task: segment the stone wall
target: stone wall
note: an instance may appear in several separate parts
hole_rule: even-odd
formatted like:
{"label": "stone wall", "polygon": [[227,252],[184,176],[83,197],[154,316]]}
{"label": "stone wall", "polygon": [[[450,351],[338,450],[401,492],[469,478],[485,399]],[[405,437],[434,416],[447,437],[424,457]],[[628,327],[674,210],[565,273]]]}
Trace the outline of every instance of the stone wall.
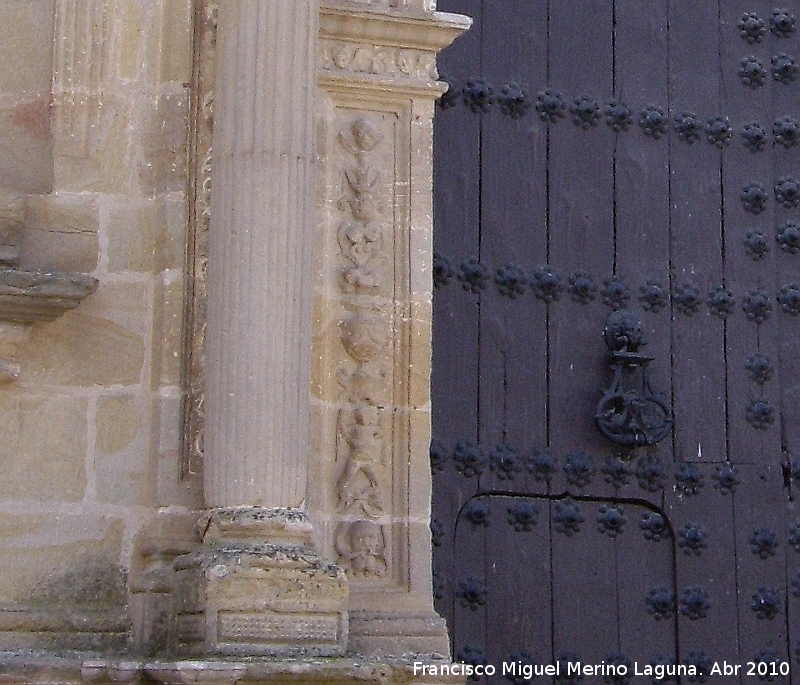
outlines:
{"label": "stone wall", "polygon": [[0,605],[0,648],[50,645],[98,647],[126,644],[131,629],[126,586],[140,532],[154,525],[159,506],[178,512],[199,505],[200,489],[179,477],[180,360],[188,180],[187,149],[192,63],[192,0],[0,0],[0,188],[26,194],[20,263],[23,268],[88,272],[100,280],[96,293],[55,321],[26,327],[4,324],[3,337],[14,336],[13,356],[20,369],[18,380],[0,387]]}

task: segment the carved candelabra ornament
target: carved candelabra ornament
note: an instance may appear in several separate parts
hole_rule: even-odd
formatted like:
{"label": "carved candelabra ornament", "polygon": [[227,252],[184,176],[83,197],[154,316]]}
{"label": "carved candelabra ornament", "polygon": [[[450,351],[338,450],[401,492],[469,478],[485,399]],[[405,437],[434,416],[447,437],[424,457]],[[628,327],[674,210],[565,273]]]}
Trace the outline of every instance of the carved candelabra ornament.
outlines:
{"label": "carved candelabra ornament", "polygon": [[595,418],[597,427],[604,436],[616,444],[630,448],[653,445],[664,439],[670,431],[672,423],[669,408],[651,389],[648,377],[648,365],[654,358],[640,353],[639,349],[644,343],[641,324],[630,311],[622,309],[612,313],[608,319],[604,331],[605,342],[610,352],[610,364],[614,373],[613,380],[598,403]]}
{"label": "carved candelabra ornament", "polygon": [[385,439],[381,416],[385,407],[387,384],[382,355],[391,335],[391,323],[382,306],[375,298],[384,282],[382,255],[384,228],[381,218],[384,209],[379,198],[381,174],[370,162],[370,154],[381,144],[382,136],[375,124],[365,117],[357,117],[338,135],[338,143],[352,161],[342,169],[343,194],[336,206],[345,215],[336,233],[344,263],[339,287],[348,298],[345,306],[350,313],[340,324],[340,340],[351,364],[340,369],[339,377],[346,406],[340,410],[337,423],[336,457],[339,467],[336,489],[338,514],[341,521],[336,533],[335,546],[343,562],[354,576],[381,578],[387,571],[388,531],[378,522],[390,506],[386,491],[388,481],[383,447]]}

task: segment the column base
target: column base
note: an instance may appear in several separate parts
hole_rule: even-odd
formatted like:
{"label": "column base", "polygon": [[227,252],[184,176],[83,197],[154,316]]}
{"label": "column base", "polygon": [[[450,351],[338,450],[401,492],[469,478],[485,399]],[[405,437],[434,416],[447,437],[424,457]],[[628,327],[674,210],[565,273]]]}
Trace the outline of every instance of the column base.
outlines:
{"label": "column base", "polygon": [[348,582],[344,571],[334,563],[318,556],[310,547],[311,526],[304,512],[293,510],[273,510],[257,508],[212,509],[198,523],[201,545],[198,550],[177,558],[175,564],[177,637],[179,653],[186,655],[271,656],[340,656],[346,652],[348,633]]}

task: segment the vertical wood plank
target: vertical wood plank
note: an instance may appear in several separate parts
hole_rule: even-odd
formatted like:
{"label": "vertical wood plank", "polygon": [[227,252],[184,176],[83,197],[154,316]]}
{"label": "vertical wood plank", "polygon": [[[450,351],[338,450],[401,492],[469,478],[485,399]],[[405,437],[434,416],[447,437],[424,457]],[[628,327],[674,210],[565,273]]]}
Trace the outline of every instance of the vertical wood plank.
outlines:
{"label": "vertical wood plank", "polygon": [[[566,117],[549,126],[549,262],[567,286],[570,277],[581,271],[590,274],[598,286],[613,275],[613,150],[615,135],[601,119],[586,129],[575,124],[569,108],[575,99],[587,96],[601,107],[611,96],[613,88],[613,0],[589,0],[579,3],[551,2],[549,85],[561,92],[567,107]],[[549,307],[550,392],[549,409],[550,439],[552,449],[561,458],[578,448],[593,454],[597,462],[609,446],[594,427],[594,416],[597,402],[609,376],[601,334],[610,309],[601,304],[597,294],[593,303],[581,304],[564,291],[558,303]],[[603,479],[597,479],[597,486],[602,487]]]}
{"label": "vertical wood plank", "polygon": [[[432,422],[434,450],[444,461],[439,468],[433,468],[433,497],[432,518],[439,545],[433,549],[433,565],[438,591],[435,606],[447,621],[452,641],[454,630],[454,529],[459,510],[476,491],[478,477],[466,478],[456,468],[451,457],[458,443],[477,442],[478,344],[478,296],[465,291],[455,274],[459,264],[479,251],[480,118],[466,108],[458,95],[455,106],[445,109],[437,107],[434,123],[434,250],[449,262],[452,269],[449,284],[434,288],[432,387]],[[460,84],[480,71],[481,37],[481,0],[439,0],[440,9],[470,15],[474,20],[473,27],[439,56],[438,69]]]}
{"label": "vertical wood plank", "polygon": [[[724,321],[710,314],[706,304],[709,292],[723,284],[720,161],[720,151],[708,143],[702,131],[699,139],[690,144],[673,134],[670,148],[671,200],[672,280],[676,290],[696,287],[701,303],[698,312],[690,317],[680,311],[674,314],[673,337],[673,374],[675,457],[678,461],[718,461],[726,455],[726,396],[724,354]],[[718,23],[719,4],[709,1],[669,0],[669,27],[670,106],[674,115],[695,114],[701,123],[720,109]]]}
{"label": "vertical wood plank", "polygon": [[[529,451],[546,446],[547,366],[547,337],[546,312],[525,283],[516,291],[509,279],[508,267],[529,275],[530,265],[546,262],[547,243],[546,222],[546,171],[547,143],[546,128],[533,107],[537,87],[547,79],[547,3],[524,0],[508,0],[499,8],[485,14],[482,27],[483,79],[493,87],[498,100],[482,118],[481,155],[481,260],[491,268],[491,281],[480,297],[480,375],[481,439],[490,450],[507,443],[523,460]],[[483,490],[524,491],[526,470],[491,472],[482,479]],[[504,99],[514,84],[525,92],[529,108],[524,112]]]}

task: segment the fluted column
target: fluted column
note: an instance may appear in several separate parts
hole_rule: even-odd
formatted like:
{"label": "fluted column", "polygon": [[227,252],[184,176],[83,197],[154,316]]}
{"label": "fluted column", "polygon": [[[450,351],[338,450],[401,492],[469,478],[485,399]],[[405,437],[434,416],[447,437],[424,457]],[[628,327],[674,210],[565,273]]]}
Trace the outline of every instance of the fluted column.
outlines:
{"label": "fluted column", "polygon": [[225,0],[219,3],[213,156],[212,202],[208,264],[207,366],[204,486],[207,507],[256,506],[270,508],[300,508],[305,498],[308,442],[309,387],[311,328],[311,258],[315,227],[314,212],[313,116],[318,9],[316,0]]}

